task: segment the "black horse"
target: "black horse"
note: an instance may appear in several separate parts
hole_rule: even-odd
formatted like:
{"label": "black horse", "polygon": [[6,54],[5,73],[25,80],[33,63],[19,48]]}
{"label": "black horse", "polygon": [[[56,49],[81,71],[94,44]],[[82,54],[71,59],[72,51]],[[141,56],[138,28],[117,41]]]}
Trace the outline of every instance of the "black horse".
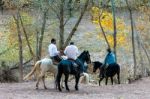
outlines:
{"label": "black horse", "polygon": [[56,83],[58,86],[59,91],[62,91],[60,87],[60,82],[62,74],[66,75],[65,76],[65,84],[66,90],[70,91],[69,90],[68,83],[69,74],[71,74],[75,76],[75,80],[76,84],[75,85],[75,89],[78,90],[78,83],[80,78],[80,74],[83,73],[84,69],[84,62],[90,63],[91,62],[90,55],[88,51],[85,51],[81,53],[81,55],[77,58],[77,62],[78,61],[83,65],[80,65],[76,67],[74,67],[74,66],[70,60],[62,60],[58,65],[58,72],[56,80]]}
{"label": "black horse", "polygon": [[93,72],[96,72],[97,69],[99,69],[99,71],[102,65],[102,63],[98,61],[94,61],[93,63],[92,61],[93,67]]}
{"label": "black horse", "polygon": [[101,70],[100,71],[99,77],[100,77],[99,83],[99,87],[101,82],[105,77],[106,81],[105,84],[107,85],[108,80],[109,76],[111,78],[111,82],[113,86],[113,76],[117,74],[118,84],[120,84],[120,67],[117,63],[111,64],[105,69],[102,65],[102,63],[97,61],[98,62],[93,62],[93,72],[96,72],[97,69]]}

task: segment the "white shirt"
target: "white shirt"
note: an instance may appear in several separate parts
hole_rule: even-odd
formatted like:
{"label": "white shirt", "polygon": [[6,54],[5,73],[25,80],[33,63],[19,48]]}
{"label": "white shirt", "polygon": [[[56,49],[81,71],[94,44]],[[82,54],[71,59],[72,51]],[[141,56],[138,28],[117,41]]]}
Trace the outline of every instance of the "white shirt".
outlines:
{"label": "white shirt", "polygon": [[51,44],[48,46],[48,50],[50,57],[51,57],[55,56],[59,54],[59,50],[58,52],[57,48],[55,44]]}
{"label": "white shirt", "polygon": [[79,55],[78,48],[74,45],[70,45],[66,47],[64,51],[64,52],[68,58],[70,58],[76,60],[78,53]]}

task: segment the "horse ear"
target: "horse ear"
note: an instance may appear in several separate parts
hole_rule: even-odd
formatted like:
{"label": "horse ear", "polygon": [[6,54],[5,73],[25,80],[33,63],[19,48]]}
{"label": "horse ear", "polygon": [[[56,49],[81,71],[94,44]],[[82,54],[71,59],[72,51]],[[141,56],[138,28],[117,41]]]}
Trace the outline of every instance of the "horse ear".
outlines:
{"label": "horse ear", "polygon": [[89,53],[88,49],[87,51],[86,49],[86,53]]}
{"label": "horse ear", "polygon": [[87,53],[87,50],[84,51]]}

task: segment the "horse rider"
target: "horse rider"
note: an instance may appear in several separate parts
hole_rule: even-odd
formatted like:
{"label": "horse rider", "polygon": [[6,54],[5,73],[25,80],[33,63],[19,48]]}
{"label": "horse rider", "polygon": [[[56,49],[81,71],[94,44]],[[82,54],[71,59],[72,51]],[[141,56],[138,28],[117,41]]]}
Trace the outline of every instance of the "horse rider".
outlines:
{"label": "horse rider", "polygon": [[[67,57],[69,61],[70,60],[72,62],[74,67],[80,66],[83,67],[83,65],[77,58],[77,57],[79,53],[77,46],[74,45],[74,42],[70,42],[70,45],[69,45],[65,48],[64,53]],[[83,68],[83,70],[84,70],[84,69]]]}
{"label": "horse rider", "polygon": [[110,48],[108,48],[107,51],[108,52],[105,58],[103,66],[104,68],[105,71],[108,67],[109,66],[116,63],[116,57],[114,53],[112,52]]}
{"label": "horse rider", "polygon": [[56,39],[52,38],[51,40],[51,44],[48,46],[48,50],[50,57],[53,61],[55,63],[56,61],[56,64],[60,62],[62,60],[60,56],[60,53],[57,49],[56,43]]}

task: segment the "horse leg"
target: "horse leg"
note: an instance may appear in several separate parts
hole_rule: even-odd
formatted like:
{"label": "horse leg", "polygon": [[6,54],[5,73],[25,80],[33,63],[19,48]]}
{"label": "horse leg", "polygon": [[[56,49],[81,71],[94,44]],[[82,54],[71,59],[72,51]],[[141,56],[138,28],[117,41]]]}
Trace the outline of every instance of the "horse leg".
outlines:
{"label": "horse leg", "polygon": [[58,73],[57,76],[56,81],[57,83],[56,84],[58,87],[59,91],[62,91],[60,86],[60,82],[62,74],[63,73]]}
{"label": "horse leg", "polygon": [[58,85],[58,83],[57,80],[58,82],[57,78],[58,74],[57,76],[57,72],[54,72],[54,87],[57,91]]}
{"label": "horse leg", "polygon": [[102,78],[100,78],[99,82],[99,86],[102,85],[100,84],[101,82],[104,78],[103,76]]}
{"label": "horse leg", "polygon": [[65,80],[64,75],[62,75],[61,82],[60,81],[61,85],[61,88],[64,88],[64,78]]}
{"label": "horse leg", "polygon": [[57,85],[57,81],[56,78],[57,80],[56,75],[54,72],[54,87],[57,91],[58,86]]}
{"label": "horse leg", "polygon": [[118,84],[120,84],[120,72],[117,73]]}
{"label": "horse leg", "polygon": [[42,78],[43,86],[44,84],[44,89],[48,89],[47,88],[45,84],[45,74]]}
{"label": "horse leg", "polygon": [[39,81],[39,76],[37,79],[36,85],[36,89],[38,89]]}
{"label": "horse leg", "polygon": [[111,82],[113,86],[113,77],[111,77]]}
{"label": "horse leg", "polygon": [[108,79],[108,77],[104,78],[106,79],[105,85],[107,85]]}
{"label": "horse leg", "polygon": [[67,91],[71,91],[70,90],[68,87],[68,82],[69,74],[65,74],[65,86]]}
{"label": "horse leg", "polygon": [[76,84],[75,85],[75,89],[78,90],[78,86],[80,75],[76,75],[75,78]]}
{"label": "horse leg", "polygon": [[39,82],[43,76],[43,73],[42,73],[38,76],[37,80],[36,87],[37,90],[38,88]]}

